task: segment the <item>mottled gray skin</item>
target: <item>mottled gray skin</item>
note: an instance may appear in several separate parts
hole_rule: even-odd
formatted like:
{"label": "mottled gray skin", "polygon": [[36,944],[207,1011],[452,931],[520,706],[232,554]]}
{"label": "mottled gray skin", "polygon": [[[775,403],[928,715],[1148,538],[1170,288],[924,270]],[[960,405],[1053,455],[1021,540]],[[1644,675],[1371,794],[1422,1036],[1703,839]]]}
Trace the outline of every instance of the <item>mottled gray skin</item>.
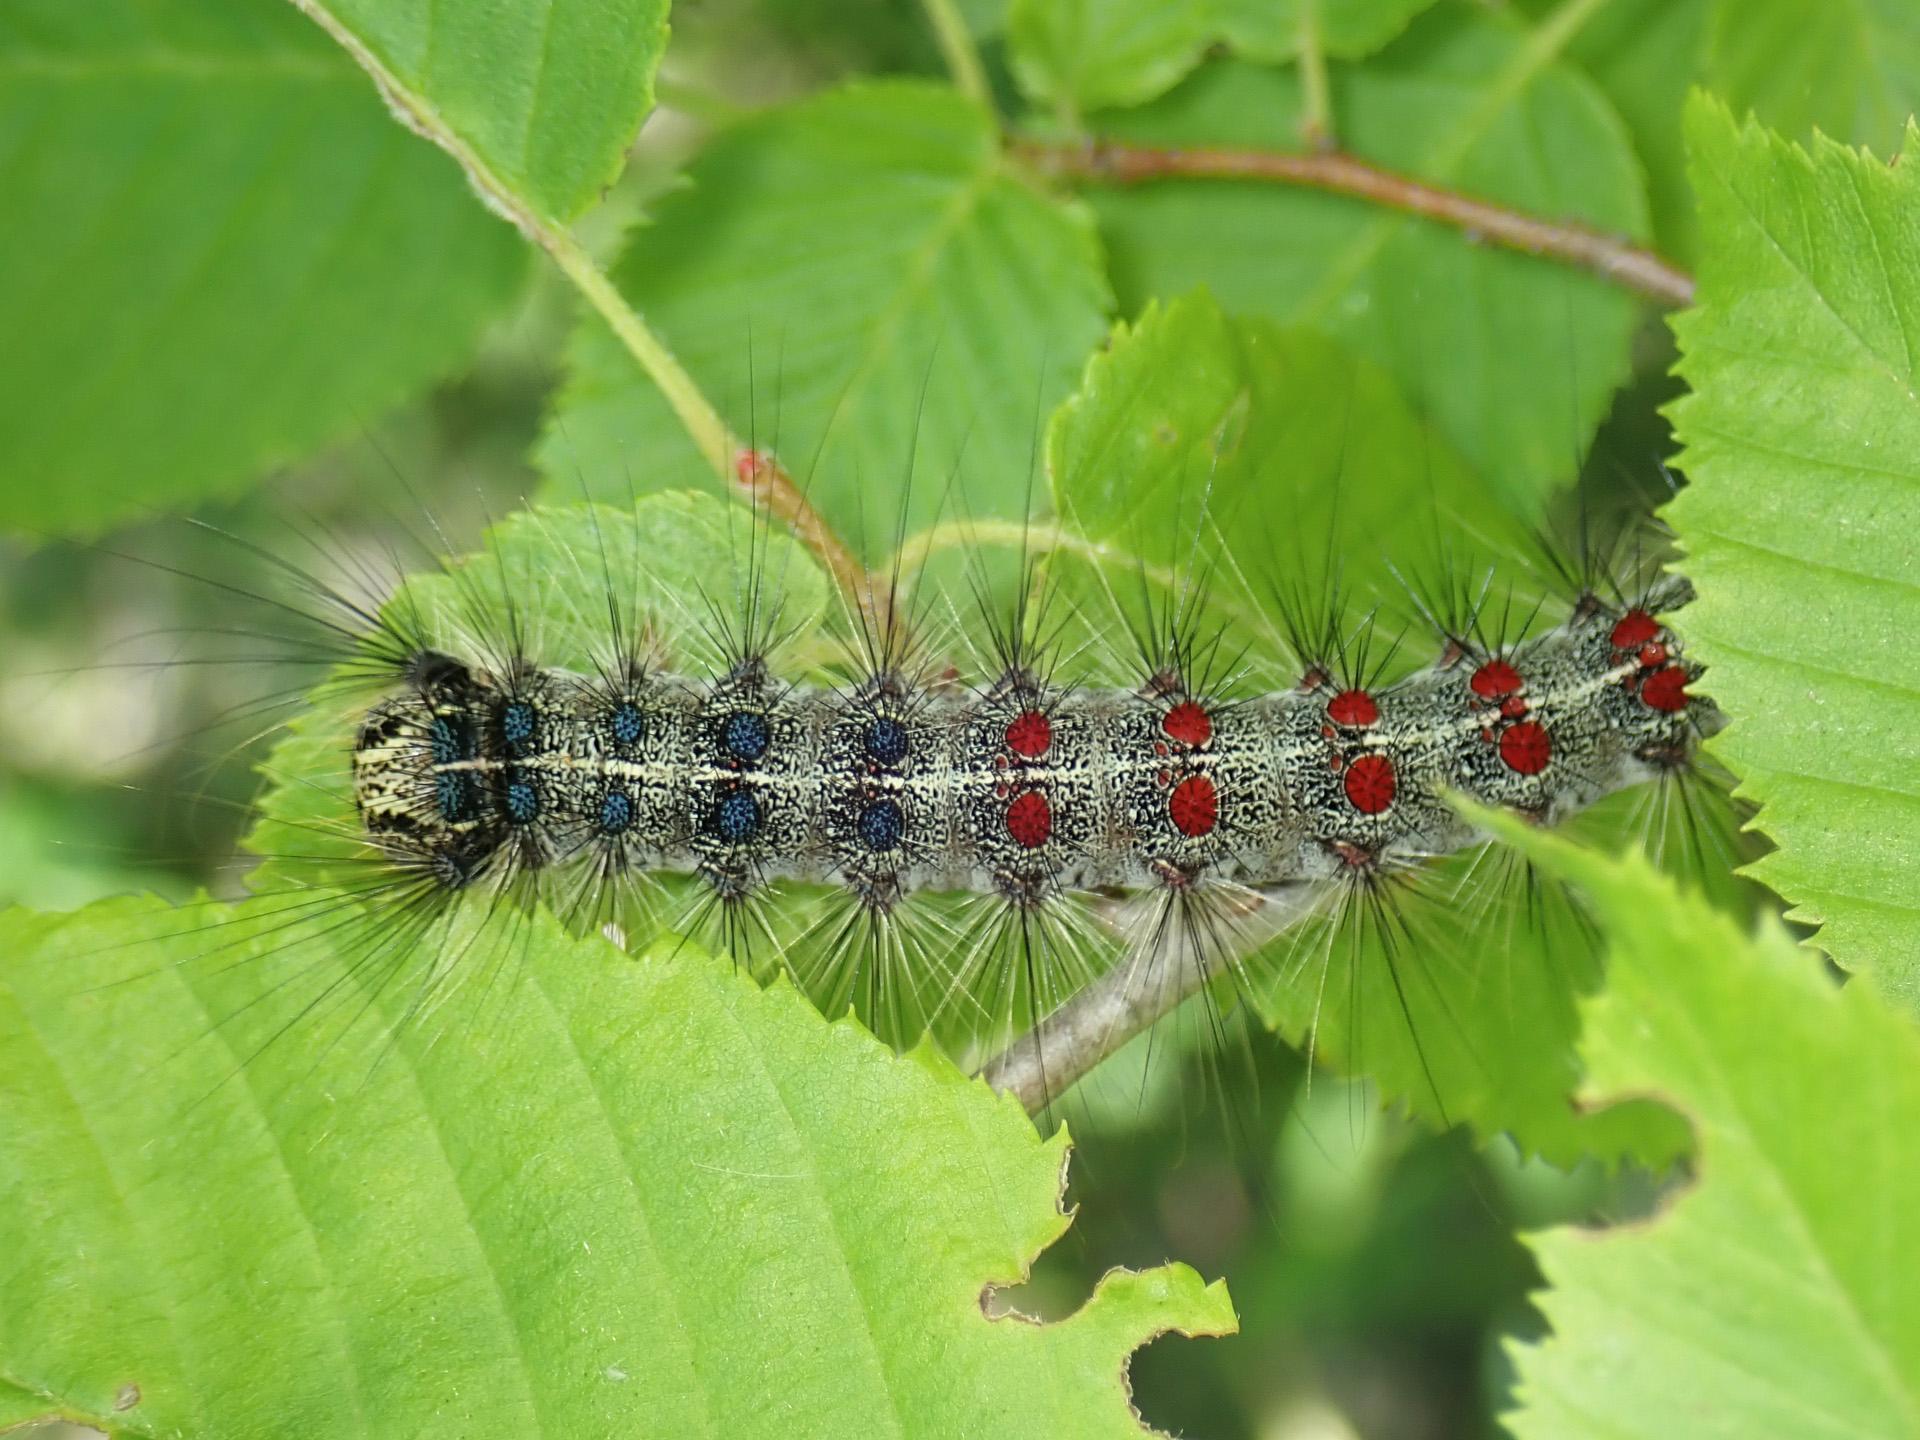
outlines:
{"label": "mottled gray skin", "polygon": [[[1143,691],[1045,689],[1016,674],[983,694],[959,687],[908,694],[881,680],[851,692],[782,684],[754,665],[713,683],[654,673],[615,683],[552,670],[496,677],[439,656],[418,667],[424,678],[368,714],[354,756],[355,795],[371,840],[394,861],[426,870],[451,889],[503,873],[571,865],[701,873],[728,899],[780,878],[841,883],[878,911],[917,889],[984,891],[1031,905],[1060,890],[1189,886],[1208,878],[1261,887],[1402,863],[1464,847],[1474,836],[1443,799],[1449,791],[1550,822],[1684,761],[1719,718],[1680,686],[1700,674],[1664,626],[1645,647],[1620,649],[1612,641],[1623,612],[1588,599],[1565,625],[1498,656],[1460,654],[1373,694],[1373,723],[1336,724],[1330,682],[1238,701],[1196,696],[1211,732],[1192,744],[1167,733],[1168,714],[1188,697],[1165,683]],[[1495,658],[1512,665],[1525,686],[1501,698],[1475,693],[1474,674]],[[1548,751],[1516,767],[1501,740],[1522,723],[1544,730]],[[1044,714],[1050,732],[1042,748],[1008,729],[1026,712]],[[1212,785],[1212,814],[1176,811],[1175,791],[1191,800]],[[1671,610],[1690,596],[1678,581],[1649,602]],[[1382,760],[1392,773],[1391,800],[1381,804]],[[1349,784],[1356,763],[1373,789]]]}

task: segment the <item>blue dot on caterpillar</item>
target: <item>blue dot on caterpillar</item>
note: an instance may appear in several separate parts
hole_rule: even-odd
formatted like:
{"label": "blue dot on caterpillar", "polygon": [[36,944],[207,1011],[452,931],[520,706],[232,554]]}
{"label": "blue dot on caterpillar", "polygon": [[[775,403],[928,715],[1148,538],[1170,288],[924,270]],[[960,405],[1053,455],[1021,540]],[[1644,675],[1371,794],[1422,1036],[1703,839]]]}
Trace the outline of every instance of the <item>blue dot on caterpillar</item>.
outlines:
{"label": "blue dot on caterpillar", "polygon": [[858,823],[860,838],[870,851],[885,852],[895,849],[900,843],[906,826],[899,802],[889,799],[871,801],[861,812]]}
{"label": "blue dot on caterpillar", "polygon": [[864,733],[864,751],[869,758],[881,765],[897,765],[907,756],[910,737],[906,725],[893,716],[880,716],[871,721]]}
{"label": "blue dot on caterpillar", "polygon": [[723,726],[723,746],[732,757],[743,762],[757,761],[765,754],[771,741],[771,729],[765,715],[744,711],[736,711],[726,717]]}
{"label": "blue dot on caterpillar", "polygon": [[642,713],[637,705],[628,700],[620,700],[610,712],[607,729],[616,746],[625,749],[638,745],[645,734]]}
{"label": "blue dot on caterpillar", "polygon": [[742,845],[751,841],[760,828],[760,807],[752,793],[745,789],[735,788],[724,791],[713,809],[710,823],[712,832],[723,843],[732,846]]}
{"label": "blue dot on caterpillar", "polygon": [[533,747],[538,731],[538,711],[532,703],[523,699],[511,699],[501,707],[499,725],[502,744],[507,753],[516,756],[525,754]]}
{"label": "blue dot on caterpillar", "polygon": [[532,824],[539,818],[541,807],[538,786],[515,768],[505,771],[505,782],[502,803],[508,823],[518,826]]}
{"label": "blue dot on caterpillar", "polygon": [[607,836],[617,836],[623,834],[631,827],[634,817],[634,806],[631,797],[622,790],[610,789],[602,798],[599,809],[598,822],[600,832]]}

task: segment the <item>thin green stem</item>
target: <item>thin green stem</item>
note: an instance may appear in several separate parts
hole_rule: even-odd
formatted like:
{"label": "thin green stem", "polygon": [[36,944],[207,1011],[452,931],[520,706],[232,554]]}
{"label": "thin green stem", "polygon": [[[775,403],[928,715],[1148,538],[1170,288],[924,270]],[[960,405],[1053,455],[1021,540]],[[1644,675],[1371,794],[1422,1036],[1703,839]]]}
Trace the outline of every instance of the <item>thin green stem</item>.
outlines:
{"label": "thin green stem", "polygon": [[964,19],[952,0],[922,0],[922,5],[952,79],[961,92],[988,109],[992,110],[992,93],[978,49]]}
{"label": "thin green stem", "polygon": [[566,229],[541,227],[532,236],[659,389],[703,457],[723,477],[731,473],[743,446],[677,358],[619,293],[613,283]]}
{"label": "thin green stem", "polygon": [[849,600],[865,612],[871,612],[878,591],[864,567],[816,511],[789,474],[772,456],[752,450],[732,431],[690,375],[567,230],[556,226],[540,228],[533,236],[663,394],[697,448],[724,481],[739,485],[762,510],[786,525],[823,566]]}
{"label": "thin green stem", "polygon": [[[916,576],[934,554],[955,548],[972,549],[984,544],[1023,549],[1032,555],[1058,551],[1071,553],[1093,562],[1124,561],[1131,565],[1141,564],[1134,556],[1049,523],[1033,523],[994,519],[943,522],[912,536],[900,550],[895,567],[901,575]],[[1170,571],[1143,565],[1145,576],[1171,589],[1177,581]]]}
{"label": "thin green stem", "polygon": [[1315,150],[1330,148],[1334,140],[1328,74],[1320,23],[1319,0],[1302,0],[1297,38],[1303,93],[1299,130],[1303,143]]}
{"label": "thin green stem", "polygon": [[811,506],[795,482],[773,457],[754,451],[734,433],[687,370],[633,308],[564,224],[539,210],[503,181],[429,99],[409,87],[346,25],[318,0],[294,0],[295,4],[346,50],[374,81],[397,119],[453,156],[484,203],[544,251],[662,393],[701,454],[726,484],[739,487],[766,513],[789,526],[863,613],[873,607],[876,587],[859,561]]}
{"label": "thin green stem", "polygon": [[1499,72],[1483,90],[1469,114],[1453,127],[1452,139],[1429,158],[1426,168],[1436,175],[1448,175],[1477,137],[1484,134],[1490,122],[1559,57],[1576,35],[1609,0],[1568,0],[1529,32]]}
{"label": "thin green stem", "polygon": [[1557,57],[1594,16],[1612,0],[1566,0],[1563,4],[1535,29],[1528,49],[1537,55],[1549,58]]}

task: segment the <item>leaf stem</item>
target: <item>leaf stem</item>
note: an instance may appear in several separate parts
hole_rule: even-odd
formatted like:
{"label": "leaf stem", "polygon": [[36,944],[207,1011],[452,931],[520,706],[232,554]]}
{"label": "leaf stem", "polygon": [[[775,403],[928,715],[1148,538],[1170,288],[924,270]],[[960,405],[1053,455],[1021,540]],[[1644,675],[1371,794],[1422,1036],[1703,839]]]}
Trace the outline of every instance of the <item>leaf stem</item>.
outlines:
{"label": "leaf stem", "polygon": [[[1037,1116],[1092,1070],[1219,977],[1224,962],[1185,945],[1171,944],[1142,951],[1132,951],[1098,979],[1076,992],[1037,1025],[983,1065],[978,1073],[993,1089],[1015,1096],[1029,1113]],[[1318,915],[1323,887],[1310,882],[1297,882],[1247,894],[1244,922],[1258,916],[1262,925],[1262,944]]]}
{"label": "leaf stem", "polygon": [[1302,0],[1297,37],[1302,86],[1302,113],[1299,129],[1302,142],[1311,150],[1320,151],[1331,149],[1334,143],[1328,73],[1320,26],[1319,0]]}
{"label": "leaf stem", "polygon": [[537,210],[503,181],[434,106],[404,83],[366,43],[319,0],[293,0],[294,4],[341,46],[372,79],[396,120],[447,152],[459,163],[482,202],[545,252],[663,394],[695,445],[725,484],[738,485],[759,509],[786,524],[829,573],[850,602],[871,619],[876,586],[858,560],[821,517],[788,472],[776,460],[747,446],[733,431],[664,342],[651,329],[563,223]]}
{"label": "leaf stem", "polygon": [[1194,178],[1255,181],[1308,188],[1351,197],[1458,228],[1468,235],[1522,253],[1569,263],[1674,308],[1691,304],[1693,278],[1650,249],[1577,223],[1548,220],[1420,181],[1338,151],[1309,154],[1235,147],[1150,147],[1101,139],[1063,143],[1022,139],[1012,145],[1015,155],[1047,176],[1121,186]]}
{"label": "leaf stem", "polygon": [[729,475],[743,447],[685,369],[619,293],[611,281],[569,231],[537,224],[529,236],[543,249],[659,389],[704,458],[721,476]]}
{"label": "leaf stem", "polygon": [[1095,563],[1120,561],[1139,566],[1143,577],[1170,589],[1177,588],[1177,577],[1161,567],[1146,565],[1114,546],[1089,539],[1055,523],[986,519],[941,522],[910,537],[898,552],[896,569],[909,576],[922,570],[934,554],[953,549],[991,545],[1023,549],[1031,556],[1063,550]]}
{"label": "leaf stem", "polygon": [[729,427],[691,377],[568,230],[552,226],[532,235],[588,304],[593,307],[664,396],[701,453],[726,483],[739,486],[754,505],[786,526],[824,568],[847,599],[871,619],[878,589],[865,568],[811,503],[788,471],[771,454],[748,447]]}
{"label": "leaf stem", "polygon": [[963,17],[952,0],[922,0],[922,5],[954,84],[964,94],[990,111],[994,108],[992,93],[978,49]]}
{"label": "leaf stem", "polygon": [[811,503],[791,475],[771,454],[748,447],[728,426],[694,380],[567,229],[544,226],[531,234],[659,389],[700,452],[726,483],[739,486],[753,505],[785,525],[825,569],[845,597],[871,619],[879,591],[863,565]]}

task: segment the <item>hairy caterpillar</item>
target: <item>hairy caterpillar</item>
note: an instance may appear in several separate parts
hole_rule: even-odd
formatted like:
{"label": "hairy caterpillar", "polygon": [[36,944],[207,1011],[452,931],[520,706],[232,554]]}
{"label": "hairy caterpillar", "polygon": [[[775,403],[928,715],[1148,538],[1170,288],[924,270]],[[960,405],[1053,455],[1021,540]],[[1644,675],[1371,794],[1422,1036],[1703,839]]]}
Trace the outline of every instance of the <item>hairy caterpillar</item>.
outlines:
{"label": "hairy caterpillar", "polygon": [[[247,966],[268,1039],[321,1050],[370,1015],[377,1036],[528,971],[528,904],[627,944],[669,933],[794,980],[829,1014],[852,1008],[882,1037],[904,1045],[925,1033],[1040,1106],[1098,1058],[1199,990],[1209,1030],[1243,997],[1246,1013],[1447,1122],[1456,1111],[1571,1158],[1596,1147],[1568,1118],[1576,997],[1600,983],[1592,945],[1551,935],[1535,884],[1455,815],[1453,795],[1591,827],[1643,825],[1648,846],[1697,841],[1697,742],[1720,722],[1665,615],[1690,595],[1606,519],[1620,497],[1611,477],[1542,532],[1465,469],[1367,374],[1313,341],[1256,328],[1250,370],[1203,369],[1198,393],[1168,398],[1129,379],[1150,330],[1206,318],[1185,305],[1089,361],[1084,388],[1037,430],[1024,500],[1005,474],[969,477],[992,497],[967,496],[954,453],[931,528],[916,454],[898,485],[871,487],[894,532],[854,556],[768,450],[745,441],[726,481],[752,504],[580,475],[578,499],[519,508],[464,559],[429,504],[423,565],[310,522],[270,540],[236,536],[254,574],[219,587],[249,603],[187,663],[271,663],[273,682],[230,694],[236,715],[286,720],[244,849],[258,859],[243,912],[190,905],[175,913],[207,967]],[[1321,376],[1317,406],[1285,380]]]}
{"label": "hairy caterpillar", "polygon": [[[214,962],[265,936],[270,954],[289,961],[287,1030],[318,1014],[358,1015],[362,1002],[335,977],[303,992],[299,964],[310,940],[341,948],[365,988],[412,984],[422,1012],[473,974],[491,979],[512,960],[513,914],[538,897],[575,925],[705,933],[757,968],[787,968],[827,1008],[854,1004],[877,1030],[903,1042],[931,1028],[979,1058],[1101,976],[1175,969],[1229,975],[1263,937],[1269,900],[1289,914],[1385,888],[1477,838],[1447,801],[1452,792],[1554,823],[1614,791],[1683,773],[1718,714],[1687,688],[1701,673],[1660,617],[1689,598],[1684,580],[1582,584],[1561,625],[1487,614],[1486,598],[1432,607],[1440,659],[1394,678],[1332,614],[1260,638],[1262,655],[1229,660],[1189,588],[1124,646],[1087,639],[1118,623],[1085,598],[1070,607],[1081,638],[1047,617],[1049,585],[1024,564],[1013,602],[945,628],[911,615],[893,580],[878,604],[836,603],[801,548],[711,498],[669,492],[621,508],[578,507],[517,515],[475,559],[417,575],[376,608],[366,574],[328,580],[277,557],[299,598],[275,602],[301,657],[333,666],[329,685],[269,766],[279,783],[251,847],[268,858],[253,887],[273,900],[266,920],[209,926],[204,955]],[[1040,1054],[1030,1103],[1074,1077]]]}
{"label": "hairy caterpillar", "polygon": [[978,891],[1030,909],[1060,891],[1234,884],[1261,887],[1398,864],[1460,848],[1471,832],[1444,801],[1447,790],[1549,822],[1689,757],[1705,708],[1685,688],[1699,673],[1652,611],[1677,609],[1689,592],[1677,582],[1622,610],[1589,595],[1557,631],[1490,653],[1453,649],[1439,665],[1378,690],[1339,686],[1316,664],[1294,690],[1229,701],[1205,692],[1174,656],[1130,690],[1081,689],[1017,665],[979,685],[923,684],[895,669],[876,669],[835,688],[778,682],[757,653],[710,677],[677,676],[632,660],[614,672],[585,677],[512,654],[496,671],[422,646],[402,657],[402,695],[379,702],[359,727],[353,758],[355,802],[369,839],[396,865],[450,890],[576,864],[602,875],[636,869],[696,873],[727,906],[782,878],[837,883],[878,920],[920,889]]}

